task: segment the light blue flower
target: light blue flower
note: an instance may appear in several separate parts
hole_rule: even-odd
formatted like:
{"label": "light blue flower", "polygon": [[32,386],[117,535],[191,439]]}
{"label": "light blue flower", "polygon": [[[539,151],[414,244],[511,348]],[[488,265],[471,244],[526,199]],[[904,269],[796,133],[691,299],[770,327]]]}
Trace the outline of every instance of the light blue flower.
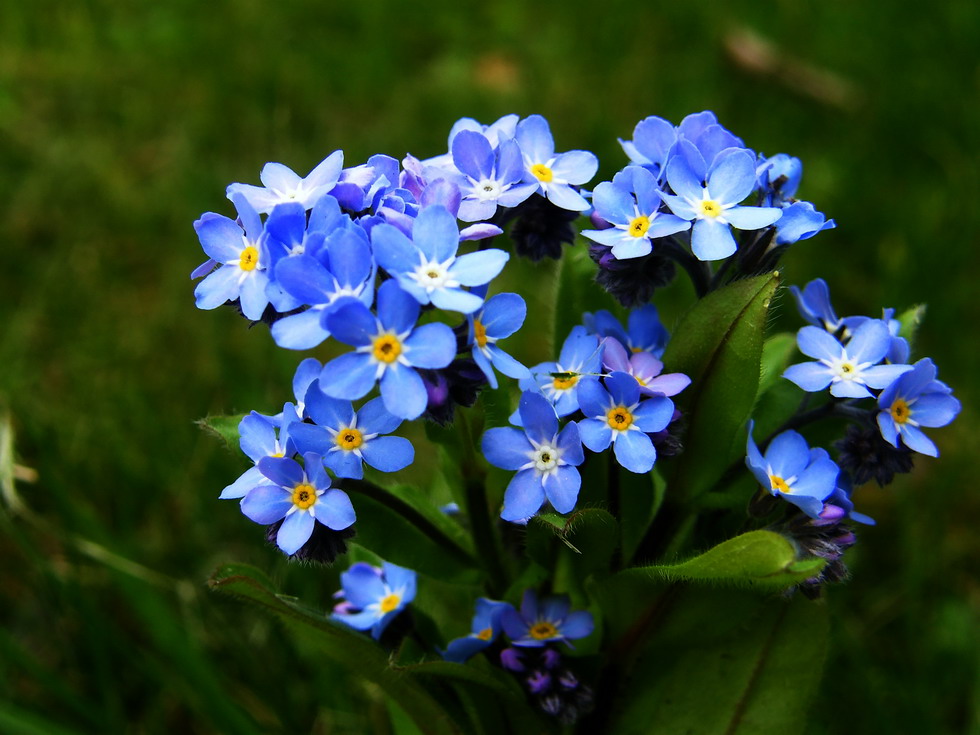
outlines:
{"label": "light blue flower", "polygon": [[498,206],[515,207],[537,190],[537,184],[523,183],[524,166],[520,148],[512,138],[502,138],[495,150],[484,134],[475,131],[463,130],[456,135],[452,143],[452,156],[455,166],[463,175],[459,183],[462,199],[458,214],[459,219],[470,222],[488,219],[494,215]]}
{"label": "light blue flower", "polygon": [[839,469],[823,448],[810,449],[805,439],[796,431],[786,431],[776,436],[770,443],[763,457],[752,437],[753,423],[749,422],[746,464],[764,489],[774,496],[779,496],[792,503],[813,519],[819,518],[824,508],[824,501],[836,490]]}
{"label": "light blue flower", "polygon": [[377,640],[391,621],[415,598],[417,577],[416,572],[387,562],[380,569],[364,562],[357,562],[341,575],[342,590],[334,596],[345,598],[345,602],[339,603],[330,618],[358,630],[370,630],[373,638]]}
{"label": "light blue flower", "polygon": [[665,194],[663,198],[672,212],[683,219],[692,220],[691,245],[694,254],[699,260],[708,261],[723,259],[736,252],[737,247],[729,226],[744,230],[754,230],[773,224],[783,213],[779,208],[769,207],[739,206],[741,202],[754,190],[756,181],[754,156],[748,150],[735,148],[725,150],[717,154],[710,168],[696,147],[685,139],[678,142],[678,154],[672,157],[666,168],[666,177],[674,195]]}
{"label": "light blue flower", "polygon": [[920,427],[939,427],[947,425],[957,416],[961,408],[960,402],[951,395],[948,387],[936,380],[937,369],[931,359],[925,357],[883,390],[878,400],[879,409],[877,423],[885,440],[897,448],[901,439],[902,444],[916,452],[935,457],[939,454],[934,443],[924,433]]}
{"label": "light blue flower", "polygon": [[537,185],[538,191],[558,207],[573,211],[583,211],[589,209],[589,202],[572,187],[584,184],[594,177],[598,169],[598,160],[592,152],[577,150],[555,154],[554,141],[547,121],[541,115],[532,115],[517,124],[516,139],[522,152],[525,169],[524,180]]}
{"label": "light blue flower", "polygon": [[268,524],[283,521],[277,533],[276,543],[286,555],[293,555],[310,539],[316,521],[333,530],[342,530],[352,525],[357,518],[347,493],[331,486],[320,456],[313,453],[303,455],[304,467],[291,458],[264,457],[258,461],[258,469],[270,483],[257,486],[247,493],[241,504],[242,513],[257,523]]}
{"label": "light blue flower", "polygon": [[583,230],[582,234],[596,242],[611,247],[613,256],[620,260],[645,256],[654,250],[652,240],[690,229],[691,223],[685,219],[660,211],[661,200],[656,177],[646,169],[636,166],[630,166],[617,175],[612,182],[601,182],[593,192],[593,205],[597,216],[610,223],[612,227],[599,230]]}
{"label": "light blue flower", "polygon": [[329,193],[338,182],[343,166],[343,152],[338,150],[331,154],[317,165],[307,176],[302,178],[291,169],[282,164],[271,162],[266,164],[259,175],[263,187],[239,183],[230,184],[227,189],[227,197],[234,200],[237,195],[243,196],[258,213],[270,213],[278,203],[297,202],[307,210],[311,209],[323,195]]}
{"label": "light blue flower", "polygon": [[829,386],[832,396],[844,398],[860,398],[873,396],[869,388],[880,389],[885,388],[902,373],[911,369],[910,365],[879,364],[885,357],[891,345],[891,336],[887,326],[882,320],[869,320],[857,328],[845,346],[823,329],[812,326],[803,327],[797,334],[798,348],[807,356],[816,358],[817,362],[807,362],[791,365],[782,375],[807,392],[820,392]]}
{"label": "light blue flower", "polygon": [[821,328],[830,333],[836,333],[841,327],[844,321],[837,317],[830,300],[829,287],[824,279],[818,278],[806,284],[802,291],[796,286],[790,286],[790,290],[796,303],[799,313],[810,324]]}
{"label": "light blue flower", "polygon": [[621,466],[634,473],[648,473],[656,461],[656,450],[648,434],[661,431],[667,427],[673,417],[674,403],[664,395],[657,395],[641,400],[640,387],[635,377],[624,372],[613,372],[605,381],[605,387],[594,377],[583,378],[579,393],[579,403],[586,418],[579,422],[579,431],[583,444],[594,452],[604,451],[612,444],[615,457]]}
{"label": "light blue flower", "polygon": [[630,310],[627,329],[608,309],[584,314],[584,323],[588,331],[602,337],[614,337],[624,348],[633,353],[647,352],[661,358],[669,338],[669,334],[659,317],[658,309],[652,303]]}
{"label": "light blue flower", "polygon": [[498,637],[502,629],[500,620],[505,609],[513,609],[509,603],[480,598],[476,602],[476,610],[471,625],[471,633],[450,642],[441,654],[446,661],[462,664],[466,662],[469,658],[493,644]]}
{"label": "light blue flower", "polygon": [[520,612],[510,606],[503,611],[501,621],[505,632],[515,646],[524,647],[542,647],[549,643],[563,642],[569,645],[569,641],[586,637],[594,631],[594,620],[592,614],[585,610],[571,611],[571,604],[568,595],[560,595],[545,598],[539,602],[536,593],[530,589],[524,592]]}
{"label": "light blue flower", "polygon": [[310,385],[306,398],[307,413],[314,423],[300,423],[293,426],[292,439],[299,452],[313,452],[322,455],[324,463],[337,477],[359,479],[363,478],[363,462],[383,472],[394,472],[410,465],[414,459],[414,450],[410,441],[402,437],[385,436],[398,428],[403,421],[386,410],[380,398],[372,399],[355,412],[351,402],[326,396],[319,388],[319,380]]}
{"label": "light blue flower", "polygon": [[540,394],[525,390],[520,401],[518,409],[524,430],[508,427],[491,428],[483,435],[481,446],[483,453],[490,464],[506,470],[517,471],[506,489],[501,519],[516,522],[523,522],[535,515],[547,498],[558,513],[568,513],[575,507],[581,483],[581,477],[576,467],[585,460],[577,426],[571,421],[559,432],[558,418],[552,405]]}
{"label": "light blue flower", "polygon": [[510,255],[500,249],[489,249],[457,256],[460,236],[455,217],[444,207],[436,205],[422,210],[413,224],[411,241],[399,230],[391,225],[379,224],[372,229],[371,235],[375,257],[379,265],[395,278],[402,289],[422,304],[432,303],[439,308],[468,314],[480,308],[483,303],[482,297],[462,289],[486,284],[500,273]]}
{"label": "light blue flower", "polygon": [[[599,338],[593,334],[589,334],[584,326],[575,326],[563,344],[558,361],[541,363],[530,369],[531,377],[520,381],[519,385],[522,390],[534,389],[542,393],[554,406],[560,417],[569,415],[578,410],[577,388],[582,375],[600,374],[602,363],[602,349]],[[510,420],[516,424],[519,419],[519,413],[515,413]]]}
{"label": "light blue flower", "polygon": [[416,368],[436,369],[446,367],[456,355],[456,337],[446,324],[434,323],[416,326],[421,306],[414,298],[400,289],[396,281],[388,280],[377,291],[377,318],[362,303],[355,301],[346,303],[327,315],[327,327],[335,338],[356,348],[354,352],[341,355],[325,365],[319,379],[321,390],[329,396],[353,401],[367,394],[376,383],[380,383],[381,396],[387,409],[394,415],[404,419],[415,419],[424,412],[427,402],[426,388]]}
{"label": "light blue flower", "polygon": [[[290,435],[290,428],[298,423],[300,419],[293,404],[287,403],[278,417],[265,416],[253,411],[241,420],[238,427],[240,448],[256,465],[263,457],[293,457],[297,452]],[[257,466],[252,466],[233,483],[224,488],[219,499],[242,499],[252,488],[268,482]]]}

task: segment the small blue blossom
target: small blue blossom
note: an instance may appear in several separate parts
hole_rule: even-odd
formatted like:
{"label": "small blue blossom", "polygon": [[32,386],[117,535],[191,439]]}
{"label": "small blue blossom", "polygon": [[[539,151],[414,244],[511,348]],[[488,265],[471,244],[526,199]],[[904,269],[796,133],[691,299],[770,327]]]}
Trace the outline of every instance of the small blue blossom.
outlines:
{"label": "small blue blossom", "polygon": [[816,519],[824,509],[824,502],[836,490],[839,468],[830,458],[826,450],[819,448],[810,449],[805,439],[796,431],[786,431],[776,436],[770,443],[763,457],[752,437],[753,423],[749,422],[746,464],[764,489],[774,496],[779,496],[799,507],[806,515]]}
{"label": "small blue blossom", "polygon": [[[887,326],[891,338],[888,351],[884,359],[890,363],[907,363],[910,355],[910,346],[908,340],[900,336],[902,323],[894,316],[895,308],[884,308],[881,319]],[[861,316],[844,317],[842,322],[846,330],[845,336],[854,332],[865,322],[873,320],[873,317]]]}
{"label": "small blue blossom", "polygon": [[573,186],[585,184],[594,177],[598,169],[598,160],[592,152],[577,150],[555,154],[554,141],[547,121],[541,115],[532,115],[517,124],[516,138],[523,155],[525,169],[524,180],[537,185],[537,190],[556,206],[570,211],[583,211],[589,208],[589,203]]}
{"label": "small blue blossom", "polygon": [[817,358],[818,362],[807,362],[791,365],[782,375],[807,392],[820,392],[829,386],[832,396],[847,398],[860,398],[873,396],[869,388],[880,389],[885,388],[902,373],[911,369],[910,365],[879,364],[885,357],[891,345],[891,336],[887,325],[882,320],[868,320],[857,329],[845,346],[829,333],[820,328],[812,326],[803,327],[797,334],[798,348],[807,356]]}
{"label": "small blue blossom", "polygon": [[264,228],[259,215],[244,198],[237,196],[233,200],[236,205],[242,225],[224,216],[209,212],[193,223],[203,248],[210,259],[193,273],[195,277],[205,274],[208,263],[218,264],[218,268],[208,274],[195,290],[196,307],[209,311],[229,301],[239,300],[243,315],[253,321],[260,320],[269,300],[266,291],[269,281],[269,275],[267,266],[268,254]]}
{"label": "small blue blossom", "polygon": [[539,602],[536,593],[530,589],[524,592],[520,612],[510,606],[504,610],[501,620],[505,632],[515,646],[526,647],[541,647],[550,642],[563,642],[569,645],[569,641],[586,637],[594,631],[594,621],[591,613],[584,610],[571,611],[571,604],[568,595],[553,596],[545,598]]}
{"label": "small blue blossom", "polygon": [[455,217],[444,206],[432,206],[421,211],[413,224],[411,241],[398,229],[386,224],[380,224],[373,228],[371,235],[375,256],[379,265],[395,278],[401,287],[421,304],[431,303],[440,308],[469,314],[481,307],[483,298],[462,288],[484,285],[498,275],[509,257],[505,250],[489,249],[457,256],[460,236]]}
{"label": "small blue blossom", "polygon": [[452,640],[441,654],[446,661],[463,664],[474,655],[490,646],[498,637],[502,629],[500,620],[504,610],[513,607],[508,603],[495,601],[480,597],[476,602],[476,611],[471,624],[471,633],[466,636]]}
{"label": "small blue blossom", "polygon": [[498,206],[514,207],[521,203],[537,190],[537,184],[523,182],[524,166],[520,148],[513,139],[503,138],[495,151],[483,133],[463,130],[452,141],[453,162],[462,175],[459,186],[462,198],[458,214],[459,219],[468,222],[490,219],[495,213]]}
{"label": "small blue blossom", "polygon": [[529,369],[504,351],[496,344],[498,340],[508,337],[521,328],[526,316],[526,304],[519,295],[511,293],[504,293],[496,295],[485,302],[483,308],[469,317],[469,342],[472,346],[472,356],[492,388],[498,388],[498,383],[493,368],[514,379],[526,379],[530,377]]}
{"label": "small blue blossom", "polygon": [[589,332],[604,337],[613,337],[625,348],[633,353],[648,352],[657,357],[661,357],[669,339],[669,334],[659,317],[658,309],[651,303],[631,310],[628,316],[628,327],[624,328],[618,319],[609,310],[600,310],[594,313],[586,313],[584,319],[585,325]]}
{"label": "small blue blossom", "polygon": [[357,562],[341,575],[342,588],[334,597],[342,597],[346,600],[335,606],[331,619],[362,631],[370,630],[373,638],[377,640],[391,621],[415,598],[417,574],[413,571],[385,561],[380,569],[364,562]]}
{"label": "small blue blossom", "polygon": [[238,183],[230,184],[227,191],[228,199],[233,199],[238,195],[243,196],[258,213],[270,213],[278,203],[297,202],[307,210],[311,209],[323,195],[329,193],[338,182],[343,166],[343,152],[338,150],[331,154],[317,165],[306,177],[302,178],[285,165],[272,162],[265,164],[259,176],[264,187]]}
{"label": "small blue blossom", "polygon": [[[541,363],[530,369],[531,377],[520,381],[519,385],[522,390],[534,389],[539,391],[554,405],[559,417],[567,416],[578,410],[577,388],[580,378],[584,375],[600,373],[602,362],[602,349],[599,338],[593,334],[589,334],[584,326],[575,326],[563,344],[558,361]],[[519,418],[519,413],[511,418],[512,423]]]}
{"label": "small blue blossom", "polygon": [[247,494],[241,504],[242,512],[253,521],[263,524],[271,524],[283,519],[275,542],[286,555],[293,555],[310,539],[316,521],[335,531],[346,529],[355,522],[356,516],[347,493],[331,486],[320,455],[308,453],[303,456],[305,468],[291,458],[264,457],[258,461],[258,469],[272,484],[258,485]]}
{"label": "small blue blossom", "polygon": [[878,400],[879,409],[877,422],[883,438],[894,446],[899,448],[899,438],[906,447],[919,453],[935,457],[939,455],[934,443],[922,431],[920,427],[940,427],[949,424],[958,414],[961,408],[960,402],[950,394],[949,388],[936,379],[937,370],[931,359],[925,357],[883,390]]}
{"label": "small blue blossom", "polygon": [[337,477],[359,479],[363,478],[363,462],[383,472],[395,472],[411,464],[414,459],[414,450],[410,441],[402,437],[385,436],[399,427],[403,420],[386,411],[381,398],[370,400],[355,413],[351,402],[326,396],[319,388],[319,380],[310,385],[306,398],[306,412],[314,423],[300,423],[292,427],[292,438],[299,452],[313,452],[322,455],[324,463]]}
{"label": "small blue blossom", "polygon": [[596,242],[611,247],[612,255],[619,260],[642,257],[653,251],[652,240],[674,234],[691,228],[691,222],[674,215],[660,211],[661,201],[656,178],[647,169],[636,166],[630,166],[616,176],[612,182],[602,182],[596,188],[593,195],[595,214],[613,226],[609,228],[598,230],[583,230],[582,234]]}
{"label": "small blue blossom", "polygon": [[503,469],[517,471],[506,489],[501,519],[521,523],[535,515],[547,498],[558,513],[569,513],[575,506],[581,484],[581,477],[576,467],[585,460],[577,425],[571,421],[559,432],[558,418],[552,405],[542,395],[525,390],[519,404],[519,411],[524,430],[508,427],[490,428],[483,436],[481,444],[483,453],[489,463]]}
{"label": "small blue blossom", "polygon": [[746,149],[730,149],[720,152],[709,167],[699,151],[689,141],[681,140],[678,144],[679,154],[672,157],[666,171],[667,181],[675,194],[663,197],[672,213],[693,223],[691,238],[692,251],[699,260],[708,261],[723,259],[736,252],[737,247],[729,225],[741,230],[755,230],[772,224],[780,218],[782,210],[772,207],[738,206],[756,188],[755,159]]}
{"label": "small blue blossom", "polygon": [[326,364],[320,376],[320,389],[329,396],[349,400],[364,397],[378,381],[385,407],[394,415],[404,419],[415,419],[424,412],[428,401],[425,385],[415,368],[446,368],[456,355],[456,337],[446,324],[434,323],[416,326],[421,306],[414,298],[400,289],[396,281],[388,280],[377,290],[377,318],[360,302],[346,303],[327,315],[327,327],[336,339],[357,348],[354,352],[342,355]]}
{"label": "small blue blossom", "polygon": [[807,239],[824,230],[836,228],[835,220],[828,220],[824,214],[816,210],[812,203],[804,201],[796,201],[782,209],[782,213],[776,224],[776,231],[775,240],[778,245],[787,245]]}
{"label": "small blue blossom", "polygon": [[613,372],[605,381],[605,389],[595,377],[584,378],[579,391],[579,402],[586,418],[578,423],[583,444],[594,452],[602,452],[612,444],[618,463],[631,472],[648,473],[656,461],[656,450],[648,434],[665,430],[674,415],[674,403],[664,395],[657,395],[641,400],[640,386],[634,377],[624,372]]}
{"label": "small blue blossom", "polygon": [[[277,420],[272,417],[262,415],[254,411],[242,419],[238,426],[241,450],[257,465],[263,457],[292,457],[297,451],[290,435],[291,426],[298,425],[299,417],[295,408],[292,404],[287,403]],[[261,484],[266,484],[267,480],[256,465],[245,471],[234,483],[224,488],[219,499],[241,499],[252,489]]]}
{"label": "small blue blossom", "polygon": [[711,162],[722,151],[729,148],[744,148],[743,141],[719,124],[714,113],[709,111],[688,114],[676,128],[668,120],[655,116],[650,116],[636,125],[632,141],[619,141],[632,162],[646,167],[663,180],[664,167],[677,149],[678,140],[684,139],[698,151],[704,160]]}

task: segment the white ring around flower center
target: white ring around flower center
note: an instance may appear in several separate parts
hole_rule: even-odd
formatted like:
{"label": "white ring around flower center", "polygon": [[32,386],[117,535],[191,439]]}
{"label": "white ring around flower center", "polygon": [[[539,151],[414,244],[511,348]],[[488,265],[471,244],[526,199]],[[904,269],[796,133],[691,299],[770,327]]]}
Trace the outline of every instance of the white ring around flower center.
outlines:
{"label": "white ring around flower center", "polygon": [[561,452],[557,447],[545,443],[538,446],[531,457],[536,470],[543,473],[547,473],[556,469],[559,464]]}
{"label": "white ring around flower center", "polygon": [[455,287],[459,285],[450,275],[447,265],[434,262],[423,262],[410,275],[418,284],[429,292],[438,289]]}
{"label": "white ring around flower center", "polygon": [[479,200],[484,200],[495,201],[500,195],[502,190],[498,181],[491,179],[483,179],[474,185],[474,192]]}

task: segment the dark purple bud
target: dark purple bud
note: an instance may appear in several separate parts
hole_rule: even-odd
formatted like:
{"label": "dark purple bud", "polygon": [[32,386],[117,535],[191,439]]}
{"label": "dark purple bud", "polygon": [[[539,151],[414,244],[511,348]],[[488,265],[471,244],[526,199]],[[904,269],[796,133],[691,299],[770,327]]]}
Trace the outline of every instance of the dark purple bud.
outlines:
{"label": "dark purple bud", "polygon": [[543,671],[534,671],[531,676],[525,679],[531,693],[536,694],[541,694],[547,691],[551,686],[551,679],[550,675]]}
{"label": "dark purple bud", "polygon": [[521,660],[521,653],[515,648],[511,647],[503,650],[500,654],[500,658],[501,664],[505,669],[516,672],[523,672],[525,668]]}
{"label": "dark purple bud", "polygon": [[561,657],[560,653],[556,650],[551,648],[546,648],[543,653],[542,656],[543,665],[548,669],[552,669],[560,663]]}
{"label": "dark purple bud", "polygon": [[540,702],[541,709],[546,713],[553,716],[558,715],[562,708],[562,703],[560,697],[557,695],[552,695],[547,697],[542,698]]}
{"label": "dark purple bud", "polygon": [[559,678],[559,682],[562,687],[567,690],[573,690],[577,688],[579,684],[578,680],[572,672],[566,669]]}
{"label": "dark purple bud", "polygon": [[846,514],[846,510],[839,506],[830,503],[826,503],[823,510],[819,513],[819,519],[814,519],[811,525],[818,526],[830,525],[840,521]]}

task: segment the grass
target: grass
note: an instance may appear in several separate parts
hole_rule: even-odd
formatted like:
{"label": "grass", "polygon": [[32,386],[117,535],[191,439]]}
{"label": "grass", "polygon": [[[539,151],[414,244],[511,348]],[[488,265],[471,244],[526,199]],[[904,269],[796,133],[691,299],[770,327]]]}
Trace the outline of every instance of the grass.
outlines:
{"label": "grass", "polygon": [[[739,2],[720,7],[571,0],[553,8],[513,2],[466,7],[440,2],[421,11],[395,3],[133,2],[39,0],[0,8],[0,191],[5,227],[0,285],[0,397],[16,431],[18,461],[39,476],[17,487],[37,523],[0,513],[0,729],[11,733],[384,731],[384,708],[367,689],[348,700],[335,677],[268,622],[206,592],[203,582],[213,567],[232,558],[270,569],[288,590],[325,605],[335,580],[286,566],[256,539],[256,527],[214,499],[242,465],[192,424],[200,416],[281,405],[296,359],[228,312],[196,312],[187,273],[203,259],[190,223],[206,209],[230,213],[222,192],[229,181],[254,181],[263,162],[278,159],[304,172],[336,147],[354,164],[375,152],[436,154],[452,122],[464,115],[488,121],[508,112],[546,114],[562,147],[595,150],[606,179],[625,161],[615,141],[649,113],[677,120],[688,112],[711,108],[753,148],[797,154],[806,164],[802,194],[836,219],[840,228],[801,245],[785,261],[789,283],[825,276],[843,313],[930,303],[917,354],[932,355],[966,407],[957,425],[936,433],[943,456],[888,489],[862,488],[858,505],[880,521],[852,552],[853,581],[831,592],[836,644],[811,732],[958,732],[978,727],[979,498],[970,479],[977,450],[972,413],[980,368],[974,327],[980,320],[971,277],[980,225],[978,6],[964,1],[933,7],[905,0],[882,7]],[[785,302],[778,324],[794,323]]]}

